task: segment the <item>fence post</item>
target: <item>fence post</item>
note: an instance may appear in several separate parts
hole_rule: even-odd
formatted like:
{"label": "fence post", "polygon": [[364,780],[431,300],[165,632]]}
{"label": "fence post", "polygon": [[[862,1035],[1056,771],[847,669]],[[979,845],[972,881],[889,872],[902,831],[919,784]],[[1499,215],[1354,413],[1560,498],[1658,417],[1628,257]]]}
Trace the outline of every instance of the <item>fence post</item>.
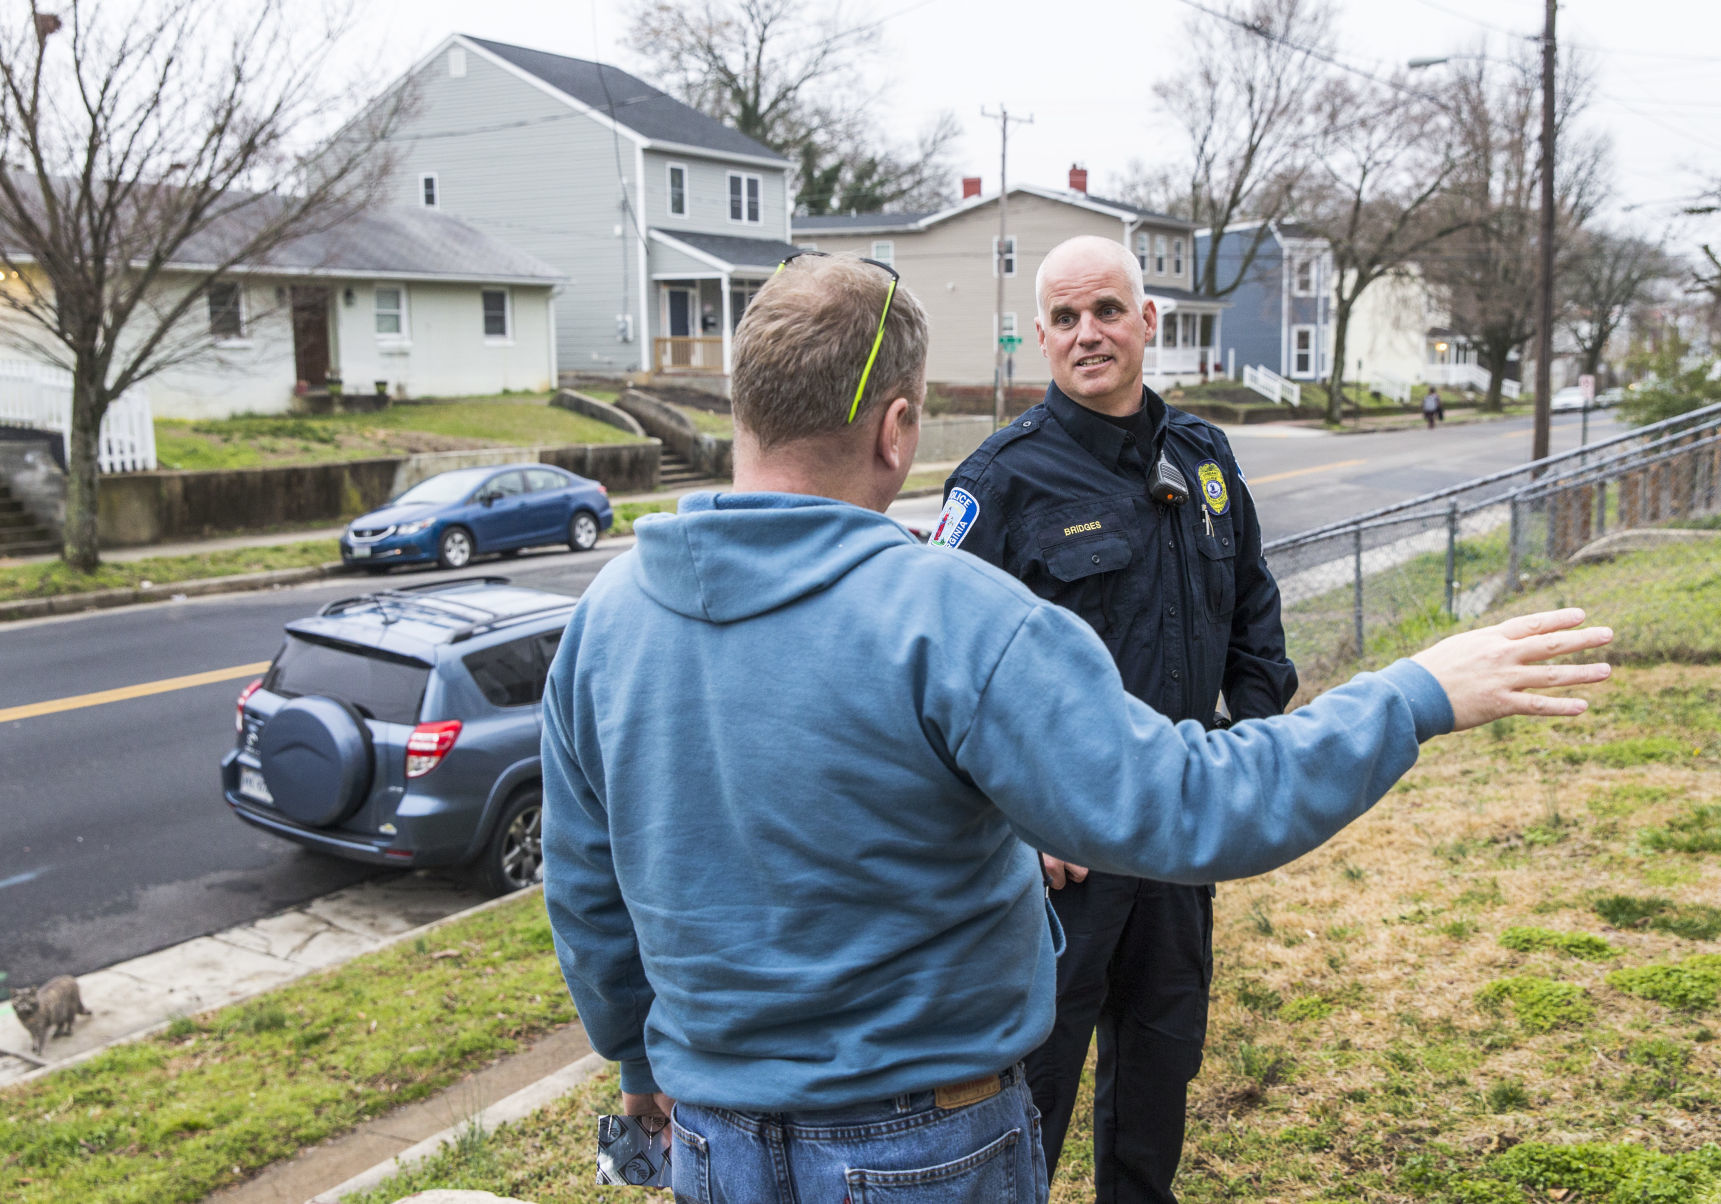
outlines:
{"label": "fence post", "polygon": [[1606,533],[1607,509],[1608,477],[1604,476],[1597,481],[1597,500],[1595,520],[1595,530],[1598,538]]}
{"label": "fence post", "polygon": [[1446,572],[1446,609],[1449,616],[1456,619],[1457,591],[1456,570],[1456,546],[1458,534],[1458,503],[1454,501],[1449,504],[1447,526]]}
{"label": "fence post", "polygon": [[1357,657],[1361,660],[1364,650],[1364,588],[1363,565],[1363,531],[1360,525],[1354,528],[1354,597],[1353,612],[1355,641]]}
{"label": "fence post", "polygon": [[1521,527],[1521,501],[1517,496],[1513,496],[1509,504],[1508,552],[1505,580],[1505,592],[1510,593],[1516,592],[1519,584],[1519,570]]}

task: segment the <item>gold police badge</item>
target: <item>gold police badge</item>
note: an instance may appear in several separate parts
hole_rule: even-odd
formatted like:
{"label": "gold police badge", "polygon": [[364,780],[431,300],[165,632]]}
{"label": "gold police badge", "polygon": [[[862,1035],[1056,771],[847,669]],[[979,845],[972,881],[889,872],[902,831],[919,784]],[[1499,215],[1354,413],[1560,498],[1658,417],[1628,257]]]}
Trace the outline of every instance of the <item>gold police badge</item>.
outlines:
{"label": "gold police badge", "polygon": [[1208,459],[1198,466],[1197,475],[1200,482],[1203,500],[1214,516],[1224,515],[1228,510],[1230,502],[1225,479],[1217,463]]}

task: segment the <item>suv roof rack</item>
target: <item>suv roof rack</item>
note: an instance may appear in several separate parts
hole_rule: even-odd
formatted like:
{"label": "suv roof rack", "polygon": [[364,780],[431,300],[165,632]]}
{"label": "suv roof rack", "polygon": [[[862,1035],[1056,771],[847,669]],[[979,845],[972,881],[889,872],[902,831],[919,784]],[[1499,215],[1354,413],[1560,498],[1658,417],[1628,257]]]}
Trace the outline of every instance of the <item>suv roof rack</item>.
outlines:
{"label": "suv roof rack", "polygon": [[447,642],[459,643],[479,634],[528,620],[556,610],[570,608],[577,600],[561,596],[542,605],[525,610],[503,612],[455,598],[434,595],[458,587],[476,585],[506,586],[512,584],[508,577],[484,576],[382,590],[330,602],[318,611],[318,617],[338,616],[361,605],[376,605],[386,613],[389,604],[420,613],[450,617],[450,611],[464,612],[465,624],[450,629]]}

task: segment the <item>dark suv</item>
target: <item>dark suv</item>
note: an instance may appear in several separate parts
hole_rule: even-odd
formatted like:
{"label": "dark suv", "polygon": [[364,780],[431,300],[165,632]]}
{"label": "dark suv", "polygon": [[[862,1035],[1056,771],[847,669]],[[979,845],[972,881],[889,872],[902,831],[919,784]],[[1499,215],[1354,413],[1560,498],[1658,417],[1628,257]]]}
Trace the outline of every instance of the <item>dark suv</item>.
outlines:
{"label": "dark suv", "polygon": [[286,624],[286,639],[265,676],[247,686],[238,698],[237,743],[220,761],[225,800],[243,821],[326,854],[399,867],[466,866],[489,892],[501,895],[541,879],[540,711],[545,678],[575,601],[569,597],[511,585],[505,578],[478,578],[368,594],[328,604],[316,616]]}

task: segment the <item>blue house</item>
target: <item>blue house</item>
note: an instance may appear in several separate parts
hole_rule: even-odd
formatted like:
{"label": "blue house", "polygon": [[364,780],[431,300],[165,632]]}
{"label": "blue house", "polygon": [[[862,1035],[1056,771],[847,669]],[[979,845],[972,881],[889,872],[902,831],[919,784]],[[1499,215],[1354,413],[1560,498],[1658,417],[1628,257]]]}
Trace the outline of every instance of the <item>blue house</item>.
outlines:
{"label": "blue house", "polygon": [[[1226,227],[1216,240],[1210,228],[1196,231],[1194,238],[1195,271],[1199,279],[1209,255],[1218,256],[1217,279],[1222,287],[1243,272],[1244,280],[1228,297],[1231,307],[1225,317],[1220,353],[1227,375],[1238,377],[1246,366],[1260,366],[1294,381],[1317,381],[1330,375],[1333,337],[1332,298],[1335,288],[1331,250],[1327,242],[1292,221],[1266,222],[1243,222]],[[1254,258],[1245,271],[1241,266],[1259,236]]]}

